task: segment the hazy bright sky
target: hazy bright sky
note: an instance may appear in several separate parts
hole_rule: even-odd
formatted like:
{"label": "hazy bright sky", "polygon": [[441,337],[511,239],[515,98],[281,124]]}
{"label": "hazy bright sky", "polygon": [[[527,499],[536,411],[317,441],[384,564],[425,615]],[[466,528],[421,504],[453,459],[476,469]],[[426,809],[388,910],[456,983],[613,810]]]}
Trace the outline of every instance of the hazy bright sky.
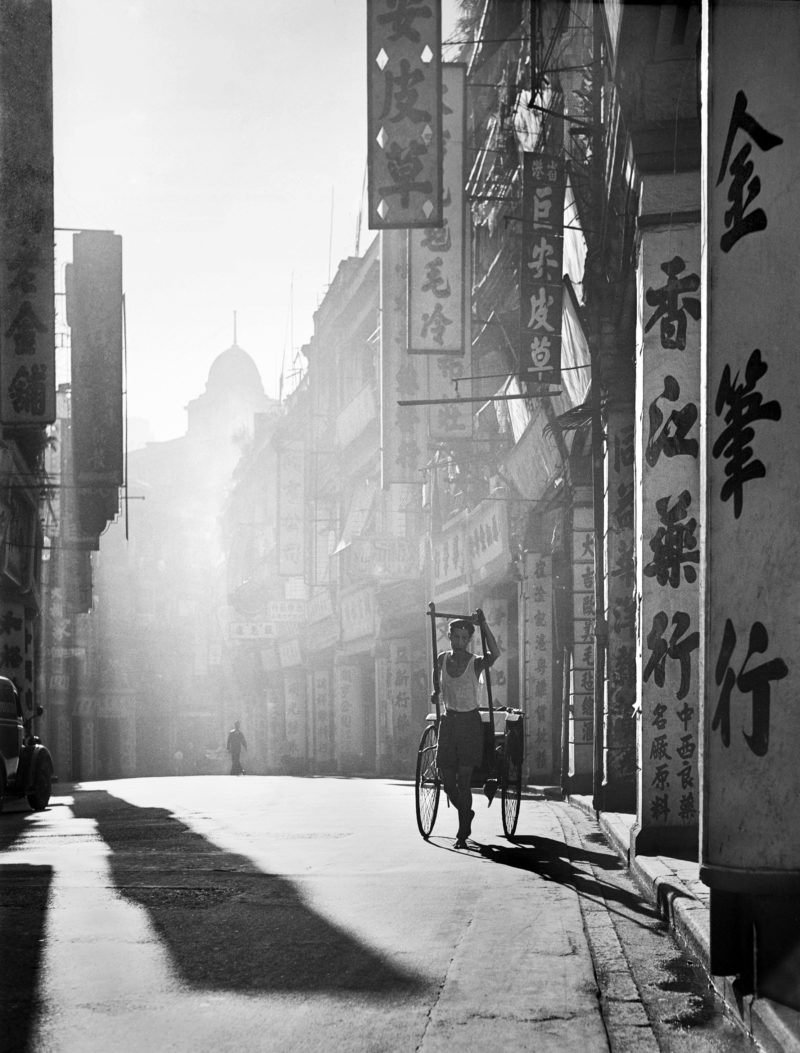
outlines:
{"label": "hazy bright sky", "polygon": [[[292,355],[312,335],[312,316],[339,261],[354,253],[366,154],[366,3],[358,0],[54,0],[55,193],[56,226],[110,229],[123,236],[123,276],[127,310],[129,417],[149,419],[156,439],[184,434],[187,402],[203,392],[211,361],[233,342],[233,311],[238,313],[238,342],[257,362],[267,392],[276,397],[283,353],[290,367]],[[58,255],[63,263],[71,251],[70,235],[57,235]],[[375,234],[362,226],[361,252]]]}

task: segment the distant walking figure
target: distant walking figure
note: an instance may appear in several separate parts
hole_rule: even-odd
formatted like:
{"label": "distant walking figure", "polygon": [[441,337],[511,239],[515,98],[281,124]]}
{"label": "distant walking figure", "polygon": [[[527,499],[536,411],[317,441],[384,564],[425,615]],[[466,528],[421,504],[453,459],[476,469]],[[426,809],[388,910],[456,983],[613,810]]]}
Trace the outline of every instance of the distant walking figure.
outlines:
{"label": "distant walking figure", "polygon": [[240,759],[241,749],[247,749],[247,745],[245,737],[240,729],[240,722],[236,721],[233,727],[228,734],[226,750],[231,754],[231,775],[237,775],[244,774],[244,770],[241,764]]}

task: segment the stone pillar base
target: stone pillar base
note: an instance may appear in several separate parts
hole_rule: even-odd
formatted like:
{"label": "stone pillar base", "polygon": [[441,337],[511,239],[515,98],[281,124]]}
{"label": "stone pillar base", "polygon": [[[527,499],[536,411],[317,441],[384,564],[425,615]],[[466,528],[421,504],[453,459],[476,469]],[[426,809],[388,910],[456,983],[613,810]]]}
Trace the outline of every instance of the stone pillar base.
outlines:
{"label": "stone pillar base", "polygon": [[654,826],[643,828],[639,822],[631,829],[630,848],[632,856],[645,855],[649,856],[664,855],[689,860],[697,860],[699,856],[699,831],[697,826]]}
{"label": "stone pillar base", "polygon": [[607,812],[614,812],[636,814],[636,789],[634,781],[627,782],[615,781],[604,784],[601,793],[599,810]]}

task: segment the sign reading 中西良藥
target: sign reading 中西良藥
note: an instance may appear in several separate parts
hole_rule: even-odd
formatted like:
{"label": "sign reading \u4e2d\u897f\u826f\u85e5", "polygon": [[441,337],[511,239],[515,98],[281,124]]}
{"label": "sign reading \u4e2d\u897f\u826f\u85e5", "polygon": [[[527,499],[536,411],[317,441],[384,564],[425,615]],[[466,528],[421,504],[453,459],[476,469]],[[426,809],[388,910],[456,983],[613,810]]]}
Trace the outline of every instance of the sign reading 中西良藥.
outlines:
{"label": "sign reading \u4e2d\u897f\u826f\u85e5", "polygon": [[441,62],[441,5],[437,3],[419,3],[406,0],[367,0],[368,120],[368,226],[373,229],[402,229],[440,226],[442,217]]}
{"label": "sign reading \u4e2d\u897f\u826f\u85e5", "polygon": [[[704,771],[702,873],[708,884],[757,892],[776,879],[800,876],[800,840],[786,834],[786,821],[800,793],[800,727],[797,720],[797,612],[800,607],[800,540],[796,525],[800,486],[797,456],[798,425],[788,403],[796,388],[800,303],[797,292],[800,252],[797,229],[800,212],[800,130],[798,123],[800,12],[797,5],[765,0],[757,5],[725,3],[709,5],[709,61],[714,90],[704,93],[709,100],[705,190],[706,202],[707,385],[704,412],[707,476],[706,511],[708,555],[706,589]],[[752,43],[769,26],[768,61],[753,61]]]}

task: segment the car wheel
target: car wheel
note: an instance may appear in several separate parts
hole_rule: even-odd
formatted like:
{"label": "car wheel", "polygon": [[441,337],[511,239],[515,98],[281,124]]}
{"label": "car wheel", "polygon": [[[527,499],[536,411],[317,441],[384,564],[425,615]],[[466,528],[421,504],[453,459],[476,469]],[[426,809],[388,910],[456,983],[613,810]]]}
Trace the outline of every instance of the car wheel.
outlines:
{"label": "car wheel", "polygon": [[31,808],[38,811],[46,809],[48,805],[51,793],[53,768],[49,758],[43,757],[38,764],[31,792],[27,794],[27,799]]}

